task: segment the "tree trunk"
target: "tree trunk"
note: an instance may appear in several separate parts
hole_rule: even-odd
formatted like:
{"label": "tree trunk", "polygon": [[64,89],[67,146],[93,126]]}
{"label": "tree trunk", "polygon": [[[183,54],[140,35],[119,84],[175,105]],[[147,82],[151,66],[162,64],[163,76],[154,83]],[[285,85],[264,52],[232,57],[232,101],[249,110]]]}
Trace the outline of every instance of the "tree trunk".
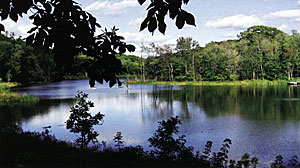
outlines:
{"label": "tree trunk", "polygon": [[172,83],[173,79],[173,72],[174,72],[172,64],[172,62],[169,66],[169,75],[170,77],[169,79]]}
{"label": "tree trunk", "polygon": [[194,52],[192,55],[192,59],[193,73],[193,81],[196,81],[196,76],[195,73],[196,75],[195,70],[195,65],[194,56]]}

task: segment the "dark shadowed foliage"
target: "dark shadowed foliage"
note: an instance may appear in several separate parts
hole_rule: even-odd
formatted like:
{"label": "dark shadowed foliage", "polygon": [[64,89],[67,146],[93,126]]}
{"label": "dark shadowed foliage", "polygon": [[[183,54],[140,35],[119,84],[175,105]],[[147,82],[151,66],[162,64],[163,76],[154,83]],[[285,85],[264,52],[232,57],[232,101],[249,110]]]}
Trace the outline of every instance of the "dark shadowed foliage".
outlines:
{"label": "dark shadowed foliage", "polygon": [[[94,148],[86,148],[84,149],[73,146],[72,144],[57,140],[54,136],[50,135],[48,129],[41,133],[26,132],[14,125],[0,125],[0,167],[37,167],[41,168],[48,167],[90,167],[149,167],[153,168],[160,167],[173,167],[177,168],[181,167],[222,168],[254,168],[258,166],[258,159],[247,154],[243,155],[240,160],[229,160],[228,156],[230,140],[226,139],[219,152],[217,153],[211,151],[212,146],[212,142],[208,141],[203,151],[194,153],[191,148],[184,147],[184,142],[175,142],[181,138],[173,137],[173,141],[171,135],[178,135],[178,125],[180,121],[177,116],[168,120],[160,122],[159,128],[151,139],[155,141],[159,139],[162,140],[156,146],[155,151],[145,151],[141,146],[131,147],[133,146],[126,147],[116,150],[109,148],[95,151]],[[299,168],[299,161],[297,156],[293,156],[286,164],[281,156],[277,156],[275,161],[269,165],[272,168]],[[169,144],[164,142],[169,141],[175,148],[171,150]],[[183,145],[183,149],[176,148]],[[167,151],[171,152],[168,155]]]}
{"label": "dark shadowed foliage", "polygon": [[120,150],[124,145],[122,144],[124,143],[123,136],[122,137],[121,132],[117,132],[116,137],[115,135],[113,140],[115,141],[115,144],[116,142],[115,147],[116,147]]}
{"label": "dark shadowed foliage", "polygon": [[159,126],[155,133],[154,133],[153,137],[152,137],[147,140],[151,143],[150,147],[154,147],[155,149],[153,152],[155,156],[157,156],[162,159],[171,160],[171,161],[176,159],[181,160],[185,160],[189,158],[193,158],[193,147],[186,147],[186,142],[185,135],[178,135],[179,133],[179,126],[177,125],[181,124],[181,122],[178,117],[178,116],[174,117],[176,118],[172,117],[168,120],[159,122]]}

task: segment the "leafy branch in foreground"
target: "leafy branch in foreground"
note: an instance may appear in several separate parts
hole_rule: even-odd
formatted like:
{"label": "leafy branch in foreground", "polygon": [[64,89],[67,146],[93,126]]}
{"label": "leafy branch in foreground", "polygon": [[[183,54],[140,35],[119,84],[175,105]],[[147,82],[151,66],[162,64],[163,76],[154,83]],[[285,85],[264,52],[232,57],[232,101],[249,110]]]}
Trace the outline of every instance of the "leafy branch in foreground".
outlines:
{"label": "leafy branch in foreground", "polygon": [[97,141],[97,137],[99,134],[95,131],[94,130],[93,126],[98,125],[102,125],[103,123],[103,119],[104,115],[99,112],[93,116],[89,113],[90,107],[94,107],[94,103],[90,101],[87,101],[88,94],[81,92],[79,92],[76,96],[76,105],[72,106],[70,111],[71,113],[68,120],[66,122],[66,128],[71,130],[69,131],[75,133],[80,133],[80,137],[76,140],[76,142],[81,149],[86,149],[88,144],[92,141],[94,143],[98,142]]}
{"label": "leafy branch in foreground", "polygon": [[[173,20],[176,18],[175,24],[178,29],[182,29],[183,28],[185,24],[196,26],[195,21],[195,17],[190,13],[182,9],[182,4],[188,4],[189,0],[156,0],[154,1],[152,0],[146,10],[148,10],[147,16],[141,24],[140,28],[140,32],[141,31],[148,27],[148,31],[152,33],[152,35],[157,28],[163,35],[165,33],[167,25],[166,26],[165,20],[165,16],[169,13],[169,17]],[[141,4],[140,5],[144,4],[147,0],[139,0],[137,1]]]}

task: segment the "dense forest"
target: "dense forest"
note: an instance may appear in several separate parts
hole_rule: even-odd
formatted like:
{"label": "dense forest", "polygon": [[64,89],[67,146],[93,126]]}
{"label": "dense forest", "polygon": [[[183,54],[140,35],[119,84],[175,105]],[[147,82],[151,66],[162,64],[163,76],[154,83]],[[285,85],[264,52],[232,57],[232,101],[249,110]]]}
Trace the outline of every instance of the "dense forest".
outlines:
{"label": "dense forest", "polygon": [[[131,55],[117,55],[117,58],[121,60],[122,64],[123,73],[119,74],[120,78],[150,79],[164,81],[213,81],[262,79],[271,80],[289,80],[300,76],[300,34],[289,35],[275,28],[263,26],[253,26],[238,35],[238,39],[219,42],[212,42],[201,48],[198,43],[190,37],[186,38],[182,37],[177,40],[176,46],[166,45],[161,46],[153,43],[147,46],[142,46],[141,55],[147,55],[147,58]],[[20,38],[16,38],[12,35],[0,35],[0,77],[2,81],[10,81],[23,83],[53,81],[67,79],[82,78],[86,76],[85,65],[88,60],[87,56],[80,54],[75,57],[71,67],[62,66],[56,65],[53,54],[51,50],[26,45],[26,42]]]}
{"label": "dense forest", "polygon": [[137,57],[132,57],[127,58],[123,57],[122,61],[124,69],[128,70],[128,74],[133,75],[141,79],[151,79],[165,81],[213,81],[236,80],[249,80],[254,79],[277,80],[291,80],[292,78],[300,76],[300,36],[297,34],[289,35],[275,28],[263,26],[253,26],[238,35],[238,39],[219,42],[212,42],[201,48],[198,43],[191,38],[186,38],[182,37],[178,39],[175,47],[168,45],[164,45],[160,46],[153,43],[148,46],[142,47],[142,54],[150,55],[145,59]]}
{"label": "dense forest", "polygon": [[71,67],[61,66],[57,66],[55,62],[53,53],[51,50],[27,45],[25,41],[21,37],[15,38],[13,33],[11,34],[5,33],[7,34],[0,34],[0,81],[13,82],[25,83],[38,82],[55,81],[75,77],[81,77],[85,75],[84,70],[82,66],[87,57],[83,55],[79,55],[74,58],[74,61]]}

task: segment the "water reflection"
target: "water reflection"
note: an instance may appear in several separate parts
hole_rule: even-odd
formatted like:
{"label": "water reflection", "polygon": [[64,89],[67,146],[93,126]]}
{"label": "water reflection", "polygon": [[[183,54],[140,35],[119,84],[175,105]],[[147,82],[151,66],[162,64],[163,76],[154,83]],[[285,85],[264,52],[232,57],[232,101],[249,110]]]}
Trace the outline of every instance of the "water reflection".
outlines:
{"label": "water reflection", "polygon": [[202,149],[208,140],[213,141],[215,151],[219,150],[222,141],[226,138],[230,138],[233,143],[230,153],[231,157],[236,158],[247,152],[258,157],[264,162],[272,160],[279,154],[289,157],[295,154],[299,155],[300,147],[300,113],[299,109],[300,103],[300,87],[276,86],[257,86],[253,87],[233,86],[193,86],[131,85],[132,90],[116,87],[110,88],[106,85],[98,85],[96,90],[90,90],[87,80],[79,80],[75,81],[66,81],[15,89],[16,92],[38,96],[43,100],[34,106],[1,106],[0,121],[12,121],[20,123],[25,130],[41,131],[43,126],[51,125],[53,134],[60,139],[67,140],[77,139],[75,135],[68,133],[63,124],[68,119],[70,106],[74,104],[74,97],[79,90],[89,94],[89,99],[95,103],[92,113],[99,111],[105,115],[103,125],[96,128],[100,134],[99,140],[111,143],[116,132],[121,131],[125,141],[126,145],[141,145],[148,149],[147,139],[153,134],[157,127],[157,122],[177,115],[184,121],[180,131],[187,136],[188,144],[193,146],[197,149]]}
{"label": "water reflection", "polygon": [[14,122],[21,123],[30,119],[36,116],[43,116],[47,117],[48,114],[51,110],[51,108],[59,106],[70,106],[74,103],[74,99],[61,99],[49,100],[45,99],[47,100],[42,100],[37,103],[27,104],[5,104],[0,106],[0,112],[1,110],[0,117],[0,121],[2,124],[5,123],[9,123]]}
{"label": "water reflection", "polygon": [[153,108],[155,109],[157,113],[161,113],[160,119],[165,117],[163,116],[170,114],[171,116],[174,112],[174,106],[180,108],[181,112],[180,116],[185,119],[191,119],[191,116],[196,116],[195,112],[199,113],[204,112],[207,117],[214,117],[230,115],[237,115],[248,120],[287,120],[300,121],[300,112],[296,109],[300,107],[299,91],[299,87],[291,87],[283,86],[271,87],[261,86],[257,87],[223,86],[177,86],[181,89],[173,89],[174,86],[166,86],[168,87],[160,88],[154,87],[153,92],[148,94],[152,99]]}

